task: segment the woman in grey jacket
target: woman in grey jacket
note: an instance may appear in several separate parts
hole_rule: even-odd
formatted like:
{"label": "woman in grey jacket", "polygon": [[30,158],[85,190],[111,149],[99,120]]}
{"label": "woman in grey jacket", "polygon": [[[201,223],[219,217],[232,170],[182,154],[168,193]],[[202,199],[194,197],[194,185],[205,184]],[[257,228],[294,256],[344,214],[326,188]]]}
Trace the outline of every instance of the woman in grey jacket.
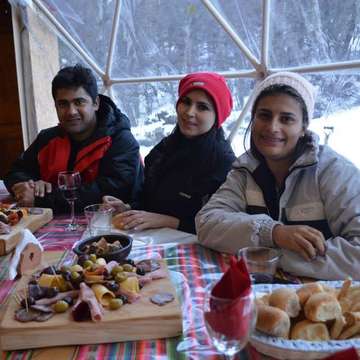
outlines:
{"label": "woman in grey jacket", "polygon": [[226,181],[197,215],[196,223],[199,240],[203,245],[224,252],[235,253],[241,248],[248,246],[264,246],[281,248],[282,254],[280,266],[285,270],[300,276],[307,276],[322,279],[343,279],[350,276],[354,279],[360,279],[360,273],[357,266],[360,261],[360,171],[352,163],[329,148],[318,144],[318,137],[307,129],[313,113],[315,99],[313,87],[307,80],[297,74],[284,72],[273,74],[257,86],[250,125],[250,150],[238,158],[228,176]]}

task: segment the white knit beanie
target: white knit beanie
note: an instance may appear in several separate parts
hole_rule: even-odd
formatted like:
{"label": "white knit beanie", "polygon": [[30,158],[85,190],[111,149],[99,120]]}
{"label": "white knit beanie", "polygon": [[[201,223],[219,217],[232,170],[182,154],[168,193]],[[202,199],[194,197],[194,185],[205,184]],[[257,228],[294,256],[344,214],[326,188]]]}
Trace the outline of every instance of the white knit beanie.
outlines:
{"label": "white knit beanie", "polygon": [[316,94],[316,90],[310,82],[300,75],[292,72],[279,72],[271,75],[266,78],[260,83],[259,83],[255,89],[254,99],[254,103],[262,91],[269,87],[273,85],[286,85],[296,90],[304,101],[307,110],[309,123],[313,117],[315,101]]}

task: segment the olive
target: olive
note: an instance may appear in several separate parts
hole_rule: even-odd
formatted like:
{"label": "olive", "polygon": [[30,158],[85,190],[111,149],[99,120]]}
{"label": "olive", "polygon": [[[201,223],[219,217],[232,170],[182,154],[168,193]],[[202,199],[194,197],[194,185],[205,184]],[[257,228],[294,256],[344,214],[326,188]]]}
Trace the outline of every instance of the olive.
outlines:
{"label": "olive", "polygon": [[94,253],[95,254],[97,249],[96,245],[92,244],[89,246],[89,253]]}
{"label": "olive", "polygon": [[119,283],[125,281],[128,277],[124,272],[121,272],[117,273],[115,277],[115,281]]}
{"label": "olive", "polygon": [[89,256],[89,260],[93,261],[91,262],[96,262],[97,258],[96,254],[90,254]]}
{"label": "olive", "polygon": [[143,268],[136,268],[136,274],[143,276],[144,276],[146,272],[145,271]]}
{"label": "olive", "polygon": [[52,298],[56,296],[59,292],[59,289],[55,287],[50,287],[46,289],[45,297],[48,298]]}
{"label": "olive", "polygon": [[79,272],[83,271],[83,267],[78,264],[76,264],[72,266],[71,265],[70,270],[72,272]]}
{"label": "olive", "polygon": [[128,303],[128,299],[127,296],[123,295],[120,295],[117,297],[123,301],[123,305],[124,304]]}
{"label": "olive", "polygon": [[120,265],[116,265],[111,271],[112,276],[114,276],[115,277],[117,273],[123,272],[124,270],[122,266]]}
{"label": "olive", "polygon": [[76,280],[81,277],[80,273],[74,271],[72,272],[71,273],[71,280]]}
{"label": "olive", "polygon": [[56,302],[53,307],[55,312],[57,313],[61,313],[66,312],[69,307],[69,305],[66,301],[62,300],[60,300]]}
{"label": "olive", "polygon": [[66,281],[70,281],[71,279],[71,272],[69,271],[65,271],[67,272],[63,272],[62,275],[63,279]]}
{"label": "olive", "polygon": [[96,264],[103,266],[107,265],[106,264],[106,260],[103,258],[99,258],[96,260]]}
{"label": "olive", "polygon": [[133,266],[135,266],[135,264],[134,260],[130,259],[126,259],[125,262]]}
{"label": "olive", "polygon": [[90,260],[86,260],[83,264],[83,268],[87,269],[88,268],[92,268],[93,264],[94,263]]}
{"label": "olive", "polygon": [[109,306],[110,310],[116,310],[120,308],[123,304],[123,303],[122,299],[118,298],[114,298],[116,299],[111,299],[109,303]]}
{"label": "olive", "polygon": [[114,292],[117,292],[119,290],[119,286],[116,282],[112,281],[107,283],[106,282],[106,286],[110,291]]}
{"label": "olive", "polygon": [[30,296],[25,299],[27,300],[23,299],[21,301],[21,303],[20,303],[23,308],[25,308],[35,304],[35,299],[32,297]]}
{"label": "olive", "polygon": [[131,264],[125,263],[123,266],[124,271],[128,272],[132,272],[133,270],[133,266]]}
{"label": "olive", "polygon": [[66,296],[63,300],[70,306],[72,305],[74,301],[72,297],[70,296]]}
{"label": "olive", "polygon": [[84,255],[80,255],[77,262],[78,262],[79,265],[83,266],[83,263],[87,260],[89,260],[89,255],[85,254]]}

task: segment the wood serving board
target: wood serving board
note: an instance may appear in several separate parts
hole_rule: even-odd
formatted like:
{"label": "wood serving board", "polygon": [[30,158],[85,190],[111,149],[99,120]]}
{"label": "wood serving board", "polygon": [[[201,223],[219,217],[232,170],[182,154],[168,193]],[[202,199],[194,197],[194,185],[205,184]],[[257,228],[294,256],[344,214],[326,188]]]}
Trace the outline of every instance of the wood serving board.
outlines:
{"label": "wood serving board", "polygon": [[[127,304],[117,310],[113,311],[104,309],[105,314],[103,320],[97,323],[90,321],[76,322],[72,319],[71,310],[63,314],[57,314],[47,322],[34,322],[22,323],[14,320],[14,311],[20,307],[12,297],[8,304],[0,328],[0,349],[5,350],[15,350],[66,345],[73,345],[103,343],[171,337],[180,335],[182,331],[182,315],[181,308],[176,296],[176,291],[170,280],[165,263],[161,261],[161,266],[166,269],[168,276],[163,279],[155,280],[143,287],[140,292],[141,298],[133,304]],[[174,294],[175,300],[163,306],[158,306],[149,301],[149,297],[160,292],[168,292]],[[18,284],[17,289],[23,289],[26,283],[26,278]]]}
{"label": "wood serving board", "polygon": [[45,208],[40,210],[42,210],[42,214],[34,215],[36,214],[28,214],[28,216],[20,220],[19,223],[12,227],[10,234],[0,234],[0,256],[4,255],[8,253],[13,249],[14,249],[21,239],[20,238],[20,231],[26,228],[33,232],[35,231],[52,220],[53,216],[53,209]]}

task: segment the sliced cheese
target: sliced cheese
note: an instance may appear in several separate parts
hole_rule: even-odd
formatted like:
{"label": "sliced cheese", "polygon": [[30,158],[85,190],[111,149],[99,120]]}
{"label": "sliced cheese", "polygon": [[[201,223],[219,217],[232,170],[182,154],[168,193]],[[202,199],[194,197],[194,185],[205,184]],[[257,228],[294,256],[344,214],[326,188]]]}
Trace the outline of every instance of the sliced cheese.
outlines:
{"label": "sliced cheese", "polygon": [[128,277],[128,278],[120,283],[120,289],[121,289],[138,294],[140,292],[140,288],[138,278],[136,277]]}
{"label": "sliced cheese", "polygon": [[95,296],[99,303],[101,303],[103,306],[108,307],[111,299],[116,297],[115,296],[113,292],[112,292],[104,286],[100,284],[95,284],[91,286],[91,287],[95,295]]}

